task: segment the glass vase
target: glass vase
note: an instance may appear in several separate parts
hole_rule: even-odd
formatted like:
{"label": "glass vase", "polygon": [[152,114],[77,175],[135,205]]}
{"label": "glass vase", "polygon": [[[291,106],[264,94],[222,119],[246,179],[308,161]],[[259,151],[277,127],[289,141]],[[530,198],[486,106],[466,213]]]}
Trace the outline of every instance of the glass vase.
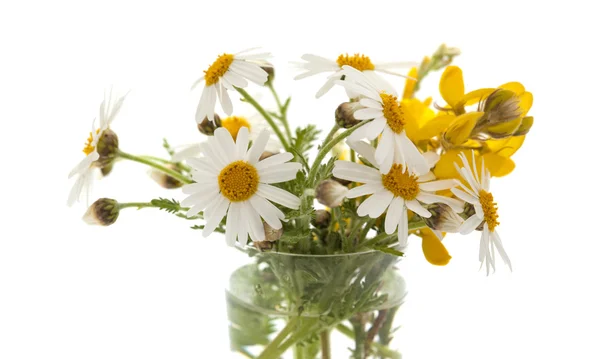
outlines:
{"label": "glass vase", "polygon": [[406,295],[405,281],[398,273],[397,256],[376,251],[334,255],[306,255],[261,251],[250,247],[238,249],[245,263],[232,270],[226,292],[231,350],[238,353],[240,358],[275,359],[283,358],[312,359],[353,358],[357,359],[376,358],[401,358],[401,354],[394,348],[393,334],[398,325],[397,312]]}

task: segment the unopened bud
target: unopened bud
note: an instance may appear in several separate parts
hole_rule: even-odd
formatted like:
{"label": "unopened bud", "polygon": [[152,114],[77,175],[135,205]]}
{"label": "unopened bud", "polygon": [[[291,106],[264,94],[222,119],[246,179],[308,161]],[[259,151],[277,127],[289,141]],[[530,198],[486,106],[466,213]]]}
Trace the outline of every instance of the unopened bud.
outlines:
{"label": "unopened bud", "polygon": [[110,129],[105,129],[102,133],[97,143],[96,149],[99,156],[98,160],[96,162],[97,166],[101,168],[111,165],[114,160],[117,156],[119,146],[119,142],[118,137],[115,132]]}
{"label": "unopened bud", "polygon": [[329,179],[323,181],[317,186],[315,196],[318,202],[328,207],[333,208],[340,206],[349,190],[344,186],[338,182],[334,180]]}
{"label": "unopened bud", "polygon": [[[183,183],[173,177],[166,174],[157,170],[153,169],[149,171],[150,177],[158,184],[162,187],[168,189],[180,188],[185,184]],[[180,169],[176,165],[172,164],[166,164],[165,167],[169,169],[173,170],[179,173],[181,173]]]}
{"label": "unopened bud", "polygon": [[513,136],[521,136],[527,134],[533,125],[534,119],[532,116],[527,116],[523,118],[519,127],[513,134]]}
{"label": "unopened bud", "polygon": [[283,228],[275,229],[265,222],[264,221],[263,225],[265,233],[265,241],[270,242],[274,242],[280,239],[283,233]]}
{"label": "unopened bud", "polygon": [[315,217],[311,220],[311,224],[315,227],[321,229],[326,228],[330,225],[331,215],[328,211],[321,209],[315,211]]}
{"label": "unopened bud", "polygon": [[361,121],[355,118],[354,115],[355,112],[363,107],[357,102],[344,102],[338,106],[335,112],[335,116],[336,122],[341,128],[345,128],[347,129],[353,127]]}
{"label": "unopened bud", "polygon": [[270,84],[274,81],[275,77],[275,72],[274,67],[271,63],[265,62],[265,63],[261,65],[261,69],[263,69],[268,75],[267,82],[266,80],[265,85],[269,85]]}
{"label": "unopened bud", "polygon": [[106,198],[100,198],[91,205],[88,209],[82,219],[87,223],[91,225],[96,225],[107,226],[111,225],[116,222],[119,215],[119,206],[117,201],[112,199]]}
{"label": "unopened bud", "polygon": [[477,128],[480,131],[485,133],[496,139],[505,138],[511,136],[518,130],[521,125],[522,119],[521,120],[522,111],[520,107],[520,101],[514,92],[504,89],[497,89],[488,96],[480,106],[485,113],[478,123]]}
{"label": "unopened bud", "polygon": [[267,251],[272,249],[274,245],[274,243],[273,242],[265,241],[256,241],[254,242],[253,243],[254,247],[260,250],[261,251]]}
{"label": "unopened bud", "polygon": [[199,132],[207,136],[213,136],[216,129],[217,128],[221,127],[221,121],[220,117],[216,114],[214,114],[214,122],[210,121],[206,116],[202,121],[202,122],[197,125]]}
{"label": "unopened bud", "polygon": [[441,203],[433,203],[427,207],[428,211],[433,215],[428,218],[423,218],[428,227],[432,229],[444,232],[457,233],[460,227],[464,221],[451,207],[445,204]]}
{"label": "unopened bud", "polygon": [[259,158],[259,161],[261,161],[272,156],[277,154],[269,151],[264,151]]}
{"label": "unopened bud", "polygon": [[112,172],[113,168],[114,162],[112,162],[107,165],[100,168],[102,176],[105,177],[109,175]]}

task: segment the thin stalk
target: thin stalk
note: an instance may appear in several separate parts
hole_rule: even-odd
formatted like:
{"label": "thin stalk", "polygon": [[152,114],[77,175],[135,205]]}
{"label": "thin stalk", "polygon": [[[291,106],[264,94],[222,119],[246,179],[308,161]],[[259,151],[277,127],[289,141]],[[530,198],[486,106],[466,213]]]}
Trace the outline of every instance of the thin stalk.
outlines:
{"label": "thin stalk", "polygon": [[327,144],[331,140],[338,130],[339,130],[340,127],[336,122],[328,134],[323,142],[325,144]]}
{"label": "thin stalk", "polygon": [[[382,233],[370,239],[360,243],[359,244],[356,249],[358,249],[371,246],[379,242],[396,237],[397,237],[397,234],[389,234]],[[428,227],[423,220],[419,220],[421,221],[409,222],[408,227],[409,231],[423,228]]]}
{"label": "thin stalk", "polygon": [[242,88],[235,87],[236,90],[241,94],[243,98],[255,108],[265,119],[269,124],[279,139],[282,145],[287,152],[290,148],[288,142],[278,126],[276,124],[273,119],[261,105],[251,96]]}
{"label": "thin stalk", "polygon": [[320,333],[321,354],[321,359],[331,359],[331,355],[330,336],[330,331],[329,330],[325,330]]}
{"label": "thin stalk", "polygon": [[[325,157],[337,143],[351,135],[354,131],[370,122],[370,120],[365,120],[352,127],[325,143],[325,144],[319,151],[317,155],[309,173],[307,177],[307,183],[312,186],[320,165]],[[336,124],[334,128],[338,125]]]}
{"label": "thin stalk", "polygon": [[263,351],[256,359],[278,359],[281,353],[286,350],[280,351],[280,345],[296,328],[300,317],[297,316],[290,318],[285,327],[279,333],[268,345]]}
{"label": "thin stalk", "polygon": [[366,336],[365,329],[364,318],[362,313],[359,313],[350,319],[350,321],[353,326],[354,330],[355,348],[353,354],[354,354],[353,359],[362,359],[366,358],[365,345]]}
{"label": "thin stalk", "polygon": [[377,335],[384,322],[388,312],[389,311],[385,309],[379,311],[378,315],[371,326],[366,335],[365,348],[366,355],[369,355],[371,347],[376,335]]}
{"label": "thin stalk", "polygon": [[292,135],[287,119],[287,108],[284,108],[276,91],[274,87],[272,82],[268,82],[267,86],[272,94],[275,100],[278,107],[281,118],[281,120],[283,123],[289,141],[293,140],[292,139]]}
{"label": "thin stalk", "polygon": [[191,172],[191,168],[188,166],[180,162],[179,163],[173,162],[169,160],[158,157],[152,156],[139,156],[142,158],[148,159],[152,161],[168,164],[172,164],[175,165],[182,170],[187,172]]}
{"label": "thin stalk", "polygon": [[131,155],[131,154],[118,150],[118,157],[136,162],[141,163],[154,168],[184,183],[189,184],[193,183],[194,181],[187,177],[177,172],[162,165],[140,156]]}
{"label": "thin stalk", "polygon": [[130,202],[126,203],[118,203],[119,209],[129,208],[133,208],[132,207],[140,209],[143,208],[145,208],[158,207],[153,204],[149,202]]}
{"label": "thin stalk", "polygon": [[[378,355],[384,358],[397,359],[401,359],[401,354],[380,343],[375,342],[371,344],[376,351]],[[342,324],[338,324],[335,328],[341,333],[351,339],[354,339],[354,331],[350,328]]]}

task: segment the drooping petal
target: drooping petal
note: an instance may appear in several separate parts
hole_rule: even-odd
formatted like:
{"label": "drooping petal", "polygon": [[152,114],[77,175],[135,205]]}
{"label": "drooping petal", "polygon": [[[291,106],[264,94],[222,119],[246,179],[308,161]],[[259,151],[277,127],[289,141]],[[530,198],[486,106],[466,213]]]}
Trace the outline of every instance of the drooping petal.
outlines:
{"label": "drooping petal", "polygon": [[280,229],[282,226],[280,219],[283,216],[285,219],[285,216],[280,210],[267,200],[260,196],[253,196],[248,200],[256,212],[260,215],[268,225],[275,229]]}
{"label": "drooping petal", "polygon": [[482,223],[483,219],[483,218],[476,216],[478,215],[474,215],[470,217],[461,225],[460,229],[460,233],[464,235],[471,233],[474,230]]}
{"label": "drooping petal", "polygon": [[404,199],[401,197],[395,197],[390,204],[387,212],[385,221],[384,225],[386,234],[391,234],[395,232],[399,224],[399,222],[402,217],[402,213],[404,210]]}
{"label": "drooping petal", "polygon": [[230,204],[230,201],[223,196],[219,195],[213,211],[210,217],[206,219],[205,227],[202,232],[203,237],[206,237],[212,233],[215,229],[221,222],[223,218],[226,214]]}
{"label": "drooping petal", "polygon": [[231,202],[227,215],[226,224],[226,231],[225,236],[227,245],[232,246],[234,245],[239,232],[242,225],[240,218],[240,206],[239,202]]}

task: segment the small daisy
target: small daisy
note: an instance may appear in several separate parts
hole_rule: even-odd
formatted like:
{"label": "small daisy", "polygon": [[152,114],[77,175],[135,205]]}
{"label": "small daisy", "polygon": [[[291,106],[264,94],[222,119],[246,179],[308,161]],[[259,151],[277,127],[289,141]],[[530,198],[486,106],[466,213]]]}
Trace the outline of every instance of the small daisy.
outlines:
{"label": "small daisy", "polygon": [[384,174],[388,173],[392,167],[395,157],[401,166],[417,173],[426,173],[429,169],[425,160],[417,148],[407,136],[405,131],[406,119],[403,106],[399,101],[394,90],[383,90],[375,84],[363,73],[349,66],[343,66],[343,74],[348,78],[344,81],[337,81],[337,83],[352,91],[359,93],[363,97],[359,103],[366,108],[357,110],[353,116],[358,120],[365,120],[374,119],[371,123],[358,129],[349,136],[349,140],[354,141],[365,138],[372,140],[381,135],[375,154],[376,163]]}
{"label": "small daisy", "polygon": [[[217,125],[228,130],[235,142],[240,129],[244,127],[247,128],[249,132],[249,138],[251,142],[254,142],[263,131],[269,127],[265,119],[258,112],[250,116],[230,116],[216,121]],[[202,153],[201,144],[192,144],[190,145],[183,145],[179,147],[177,151],[172,157],[172,162],[180,162],[192,157],[197,157]],[[278,153],[283,148],[276,136],[271,135],[264,150],[271,153]]]}
{"label": "small daisy", "polygon": [[[351,148],[377,168],[373,168],[362,164],[346,161],[336,161],[333,171],[335,177],[365,184],[350,189],[346,195],[347,198],[355,198],[367,195],[371,195],[361,203],[357,210],[359,216],[368,215],[372,218],[378,218],[387,210],[384,226],[386,234],[391,234],[398,230],[398,239],[401,246],[406,245],[408,234],[408,220],[407,209],[412,211],[424,218],[429,218],[432,214],[421,204],[442,203],[446,204],[459,213],[463,211],[463,202],[452,198],[436,195],[435,191],[453,188],[459,184],[457,180],[437,180],[430,171],[420,173],[405,169],[401,163],[395,162],[388,173],[384,174],[376,165],[375,158],[375,149],[365,142],[359,142],[348,142]],[[431,151],[425,154],[429,168],[433,167],[439,156]]]}
{"label": "small daisy", "polygon": [[199,159],[189,159],[188,163],[193,169],[192,175],[195,183],[183,187],[183,193],[190,195],[182,201],[182,206],[191,206],[186,215],[193,216],[204,210],[206,222],[203,232],[204,238],[212,233],[226,215],[226,240],[229,245],[233,245],[237,239],[241,244],[246,244],[248,234],[253,241],[265,241],[265,234],[262,219],[275,230],[283,227],[281,222],[285,217],[284,213],[269,201],[277,203],[287,208],[298,209],[301,200],[293,194],[270,184],[285,182],[296,178],[296,174],[301,168],[301,163],[289,162],[294,156],[288,152],[277,154],[262,160],[258,160],[264,151],[270,136],[268,131],[263,131],[248,150],[249,134],[247,127],[241,127],[235,140],[225,128],[216,128],[214,137],[210,137],[202,146],[204,157]]}
{"label": "small daisy", "polygon": [[463,153],[459,154],[464,167],[459,167],[456,163],[455,165],[462,178],[466,181],[468,187],[461,183],[460,186],[463,190],[456,188],[451,189],[452,193],[461,199],[473,205],[475,209],[475,214],[468,218],[460,228],[460,234],[467,234],[478,228],[483,224],[483,229],[480,244],[479,258],[481,265],[486,264],[487,275],[491,267],[495,272],[495,248],[512,272],[512,265],[508,257],[496,228],[499,224],[498,220],[497,207],[492,195],[489,191],[490,185],[490,172],[485,168],[483,159],[481,165],[481,178],[478,174],[475,159],[474,152],[472,152],[473,169],[472,170],[466,157]]}
{"label": "small daisy", "polygon": [[204,72],[205,74],[192,85],[192,90],[204,80],[205,84],[198,106],[196,114],[196,122],[201,123],[206,116],[210,121],[214,121],[214,109],[217,97],[223,110],[227,115],[231,115],[233,111],[233,106],[227,90],[234,90],[234,87],[245,88],[248,84],[248,80],[253,82],[259,85],[263,85],[268,79],[268,73],[260,67],[267,64],[264,59],[269,57],[269,53],[246,54],[253,49],[249,49],[235,54],[222,54]]}
{"label": "small daisy", "polygon": [[337,80],[342,79],[342,67],[346,65],[350,66],[363,73],[374,82],[379,83],[386,83],[384,79],[377,75],[374,71],[405,77],[405,75],[391,71],[393,68],[407,68],[418,65],[416,62],[403,62],[380,64],[375,65],[371,61],[369,57],[359,54],[350,55],[346,54],[339,55],[336,61],[312,54],[304,54],[301,58],[307,62],[297,63],[300,68],[306,71],[296,76],[294,80],[299,80],[321,73],[333,73],[319,90],[316,95],[317,98],[321,97],[331,89]]}
{"label": "small daisy", "polygon": [[127,94],[121,97],[114,97],[112,87],[107,93],[105,90],[104,99],[100,106],[99,113],[99,128],[95,128],[96,120],[95,118],[92,124],[92,129],[83,149],[83,153],[87,156],[69,173],[69,179],[77,174],[77,179],[72,188],[69,195],[67,204],[70,206],[84,197],[86,201],[88,200],[94,177],[94,170],[100,157],[97,148],[98,142],[109,128],[112,122],[117,115]]}

